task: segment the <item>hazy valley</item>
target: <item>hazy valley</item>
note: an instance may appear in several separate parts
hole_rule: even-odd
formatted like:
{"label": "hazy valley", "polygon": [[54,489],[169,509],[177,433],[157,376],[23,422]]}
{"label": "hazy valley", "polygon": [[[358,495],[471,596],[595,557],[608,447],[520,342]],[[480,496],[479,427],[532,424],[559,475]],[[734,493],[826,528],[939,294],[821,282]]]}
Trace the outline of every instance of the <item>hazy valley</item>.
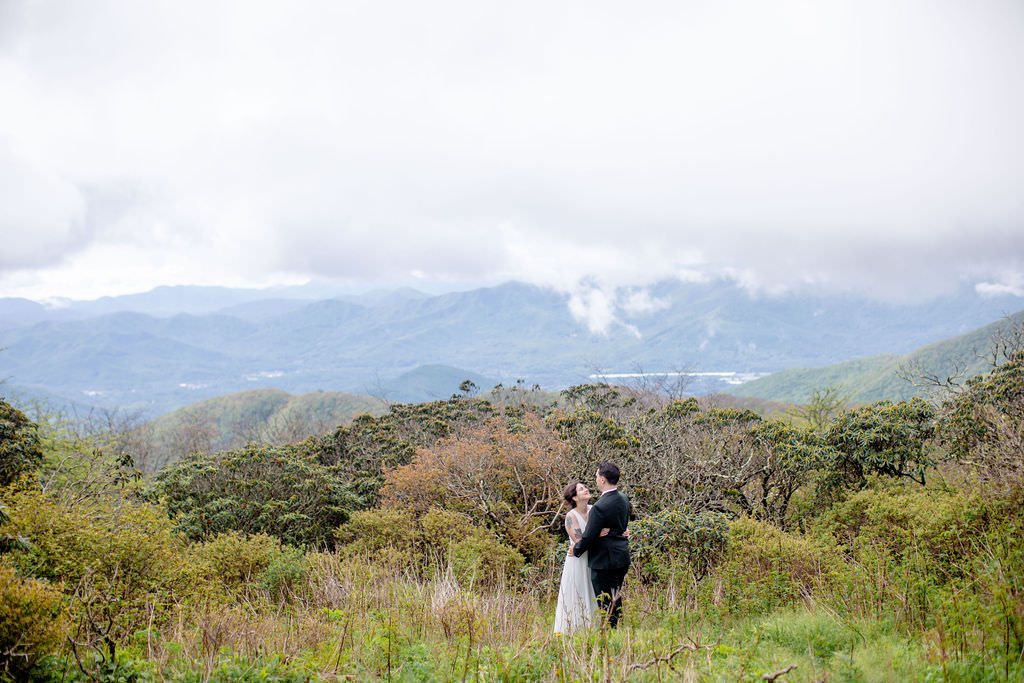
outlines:
{"label": "hazy valley", "polygon": [[[669,282],[650,288],[646,307],[629,307],[629,291],[620,292],[614,320],[605,330],[594,331],[570,313],[568,295],[519,283],[432,296],[409,289],[317,299],[331,291],[316,285],[268,292],[217,288],[162,288],[146,294],[47,307],[22,300],[0,300],[0,378],[7,380],[9,392],[71,404],[128,407],[155,416],[202,399],[262,387],[298,394],[322,390],[376,396],[393,402],[447,398],[462,379],[471,379],[482,388],[519,381],[553,391],[608,375],[673,372],[738,374],[689,378],[687,390],[695,395],[729,390],[737,376],[756,377],[777,371],[829,365],[882,354],[908,354],[917,348],[985,326],[1021,308],[1020,297],[984,297],[965,287],[953,295],[919,304],[888,304],[850,295],[755,297],[732,284]],[[738,391],[767,398],[799,398],[798,392],[757,388],[772,385],[767,379],[741,386]],[[828,377],[808,381],[817,386]]]}

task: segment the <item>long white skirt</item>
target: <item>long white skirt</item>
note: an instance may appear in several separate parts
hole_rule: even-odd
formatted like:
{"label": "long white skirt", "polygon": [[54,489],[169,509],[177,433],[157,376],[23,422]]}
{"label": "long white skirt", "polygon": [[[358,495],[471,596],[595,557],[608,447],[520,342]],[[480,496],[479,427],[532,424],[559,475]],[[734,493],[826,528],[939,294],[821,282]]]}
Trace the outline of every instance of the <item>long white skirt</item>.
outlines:
{"label": "long white skirt", "polygon": [[585,553],[581,557],[567,556],[563,568],[553,629],[555,633],[568,634],[593,624],[596,607],[596,603],[587,560],[589,554]]}

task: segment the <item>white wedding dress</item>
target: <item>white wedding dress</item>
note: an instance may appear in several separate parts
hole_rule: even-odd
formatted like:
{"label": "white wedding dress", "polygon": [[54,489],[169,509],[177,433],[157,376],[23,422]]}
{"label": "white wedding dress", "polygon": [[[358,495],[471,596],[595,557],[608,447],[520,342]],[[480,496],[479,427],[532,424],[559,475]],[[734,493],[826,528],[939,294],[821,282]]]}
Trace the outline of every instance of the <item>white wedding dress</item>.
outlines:
{"label": "white wedding dress", "polygon": [[[564,635],[589,626],[593,623],[596,607],[596,603],[588,565],[588,552],[577,558],[569,552],[565,560],[560,585],[553,631]],[[574,520],[580,532],[586,527],[586,523],[578,512],[574,509],[567,514],[566,527],[571,539],[575,542],[570,526],[569,516],[575,516]]]}

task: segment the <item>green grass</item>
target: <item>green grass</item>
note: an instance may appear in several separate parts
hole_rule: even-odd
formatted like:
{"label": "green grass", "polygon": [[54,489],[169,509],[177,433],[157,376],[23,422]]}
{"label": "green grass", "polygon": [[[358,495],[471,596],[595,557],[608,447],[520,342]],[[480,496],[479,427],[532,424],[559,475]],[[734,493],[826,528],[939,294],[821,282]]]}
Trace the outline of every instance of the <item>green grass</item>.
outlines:
{"label": "green grass", "polygon": [[[134,620],[118,644],[118,658],[101,664],[89,647],[76,648],[85,668],[102,680],[259,681],[343,680],[458,681],[756,681],[786,669],[784,681],[1021,680],[1024,670],[1008,630],[1020,629],[1021,541],[1011,531],[1021,514],[1011,503],[992,505],[973,522],[973,546],[950,545],[940,531],[964,515],[970,500],[950,491],[880,486],[858,494],[820,519],[822,528],[807,536],[744,519],[732,523],[730,548],[711,573],[699,581],[684,572],[645,584],[636,570],[627,579],[624,618],[619,630],[596,629],[563,637],[552,634],[559,567],[555,561],[487,587],[467,579],[460,583],[442,557],[426,576],[408,571],[408,563],[374,564],[352,551],[296,553],[296,572],[289,585],[272,587],[255,578],[202,568],[197,547],[159,540],[161,525],[132,542],[133,547],[153,543],[153,549],[138,557],[122,547],[123,562],[147,567],[155,588],[108,602],[114,612],[130,603],[132,609],[116,618]],[[66,562],[95,565],[116,550],[124,533],[103,535],[96,531],[89,547],[47,546],[39,535],[37,551],[69,553]],[[45,680],[85,680],[67,640],[39,673]],[[78,594],[89,587],[68,574],[69,637],[90,631]],[[857,537],[869,542],[849,556],[828,545],[829,534],[850,534],[855,522]],[[952,576],[944,565],[927,561],[932,551],[957,562],[963,571]],[[901,526],[916,530],[913,544],[900,546]],[[38,524],[46,524],[48,503],[37,495]],[[225,545],[226,556],[247,556],[244,544]],[[906,512],[900,525],[892,522],[894,511]],[[928,581],[928,592],[918,597],[916,586]],[[145,520],[123,519],[138,531]]]}
{"label": "green grass", "polygon": [[[685,680],[722,681],[761,680],[762,675],[796,665],[782,680],[795,681],[925,680],[942,676],[928,643],[893,630],[880,620],[845,621],[823,606],[780,609],[765,615],[723,619],[715,606],[685,605],[652,586],[629,586],[624,624],[616,631],[597,629],[563,637],[551,634],[554,606],[551,595],[528,590],[481,593],[457,589],[443,579],[419,582],[321,554],[303,600],[282,606],[250,601],[230,607],[179,613],[164,629],[137,633],[121,655],[121,668],[157,680],[207,681],[266,680],[522,681]],[[978,665],[963,665],[955,670],[963,674],[960,680],[985,680]]]}

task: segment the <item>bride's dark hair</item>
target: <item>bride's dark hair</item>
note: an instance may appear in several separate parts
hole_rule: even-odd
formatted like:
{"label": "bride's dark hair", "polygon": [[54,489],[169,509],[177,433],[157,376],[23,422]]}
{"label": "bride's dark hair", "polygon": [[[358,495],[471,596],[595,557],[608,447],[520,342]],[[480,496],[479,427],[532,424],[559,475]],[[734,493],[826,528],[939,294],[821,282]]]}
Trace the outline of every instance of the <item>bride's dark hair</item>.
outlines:
{"label": "bride's dark hair", "polygon": [[577,486],[583,482],[577,480],[577,481],[572,482],[563,490],[563,497],[570,507],[575,507],[576,503],[575,499]]}

